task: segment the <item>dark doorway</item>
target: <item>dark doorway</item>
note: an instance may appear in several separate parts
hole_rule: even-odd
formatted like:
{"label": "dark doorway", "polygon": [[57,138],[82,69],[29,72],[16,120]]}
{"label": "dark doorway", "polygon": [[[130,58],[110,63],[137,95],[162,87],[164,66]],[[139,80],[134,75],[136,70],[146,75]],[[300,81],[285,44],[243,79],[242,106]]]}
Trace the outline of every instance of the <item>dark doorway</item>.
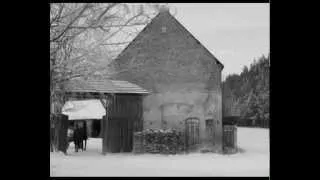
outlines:
{"label": "dark doorway", "polygon": [[74,125],[75,127],[74,123],[75,124],[74,121],[75,120],[69,120],[68,127],[70,129],[74,129]]}
{"label": "dark doorway", "polygon": [[206,127],[205,125],[206,131],[206,138],[210,144],[211,143],[214,144],[214,126],[213,121],[214,123],[213,119],[207,119],[206,121],[205,119],[205,123]]}
{"label": "dark doorway", "polygon": [[92,123],[92,132],[91,136],[94,138],[96,138],[100,137],[101,125],[101,120],[93,120]]}

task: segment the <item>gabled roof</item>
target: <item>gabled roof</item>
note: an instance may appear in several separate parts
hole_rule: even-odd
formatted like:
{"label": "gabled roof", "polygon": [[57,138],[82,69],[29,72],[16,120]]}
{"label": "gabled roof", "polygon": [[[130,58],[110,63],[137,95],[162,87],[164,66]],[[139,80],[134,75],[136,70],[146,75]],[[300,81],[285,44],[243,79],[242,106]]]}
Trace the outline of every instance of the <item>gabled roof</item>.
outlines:
{"label": "gabled roof", "polygon": [[159,19],[161,17],[165,16],[165,18],[172,18],[175,22],[177,24],[180,26],[182,31],[184,31],[194,39],[206,53],[214,59],[219,66],[221,70],[225,67],[224,66],[209,50],[197,39],[178,21],[175,17],[171,15],[169,11],[160,11],[151,21],[150,23],[146,25],[142,31],[130,42],[124,50],[119,54],[115,60],[116,62],[124,53],[125,55],[126,51],[132,47],[134,47],[135,42],[139,41],[143,36],[147,30],[151,27],[153,23]]}
{"label": "gabled roof", "polygon": [[114,80],[104,79],[95,80],[91,79],[92,80],[73,80],[67,83],[65,89],[68,92],[83,92],[104,93],[126,93],[143,94],[147,94],[150,93],[146,90],[135,84],[131,83],[127,81],[118,81]]}

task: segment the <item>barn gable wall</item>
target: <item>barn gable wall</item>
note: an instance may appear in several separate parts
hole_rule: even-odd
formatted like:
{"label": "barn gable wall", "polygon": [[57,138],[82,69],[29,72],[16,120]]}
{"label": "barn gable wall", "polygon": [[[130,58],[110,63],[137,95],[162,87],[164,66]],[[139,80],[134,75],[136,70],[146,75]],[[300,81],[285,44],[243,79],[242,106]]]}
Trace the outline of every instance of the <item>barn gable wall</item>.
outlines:
{"label": "barn gable wall", "polygon": [[[148,90],[157,91],[159,90],[155,86],[156,83],[166,84],[192,82],[201,82],[207,84],[209,89],[213,89],[220,85],[221,73],[221,68],[214,57],[209,53],[205,49],[177,20],[168,13],[159,14],[137,37],[119,56],[115,61],[114,66],[118,71],[129,70],[117,75],[117,79],[128,79]],[[163,27],[166,30],[163,32]]]}
{"label": "barn gable wall", "polygon": [[205,130],[205,119],[214,119],[216,136],[215,137],[216,149],[221,150],[222,145],[222,108],[221,85],[221,75],[222,67],[212,55],[172,16],[167,11],[156,16],[152,21],[120,55],[113,64],[116,69],[123,72],[116,75],[115,79],[125,80],[136,84],[152,92],[149,96],[145,97],[143,101],[144,111],[143,116],[144,120],[144,128],[164,128],[168,127],[183,128],[184,124],[183,120],[191,116],[200,118],[200,136],[203,143],[206,139]]}

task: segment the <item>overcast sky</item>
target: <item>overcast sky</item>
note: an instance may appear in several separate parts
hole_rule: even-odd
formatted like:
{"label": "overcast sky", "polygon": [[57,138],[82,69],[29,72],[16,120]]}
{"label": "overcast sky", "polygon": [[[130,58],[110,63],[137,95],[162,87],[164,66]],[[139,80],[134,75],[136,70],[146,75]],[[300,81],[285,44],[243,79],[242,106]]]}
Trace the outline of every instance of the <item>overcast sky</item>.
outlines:
{"label": "overcast sky", "polygon": [[249,66],[255,57],[256,59],[264,54],[267,56],[269,52],[269,16],[269,3],[259,3],[255,4],[249,3],[243,3],[239,4],[229,3],[220,4],[212,3],[192,3],[188,4],[178,3],[170,3],[169,6],[174,7],[171,12],[174,13],[176,11],[175,17],[214,55],[224,64],[223,77],[232,73],[240,73],[244,65]]}

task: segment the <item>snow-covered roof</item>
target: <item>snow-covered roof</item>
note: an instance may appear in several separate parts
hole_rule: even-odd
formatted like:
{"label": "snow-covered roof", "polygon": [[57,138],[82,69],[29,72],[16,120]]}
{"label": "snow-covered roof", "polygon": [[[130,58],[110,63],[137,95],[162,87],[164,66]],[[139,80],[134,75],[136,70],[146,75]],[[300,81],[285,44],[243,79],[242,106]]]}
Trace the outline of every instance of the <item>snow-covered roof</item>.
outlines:
{"label": "snow-covered roof", "polygon": [[67,101],[63,107],[62,109],[62,113],[69,116],[69,120],[75,120],[94,119],[102,119],[102,118],[106,113],[105,109],[100,101],[100,100],[80,100],[78,101]]}

